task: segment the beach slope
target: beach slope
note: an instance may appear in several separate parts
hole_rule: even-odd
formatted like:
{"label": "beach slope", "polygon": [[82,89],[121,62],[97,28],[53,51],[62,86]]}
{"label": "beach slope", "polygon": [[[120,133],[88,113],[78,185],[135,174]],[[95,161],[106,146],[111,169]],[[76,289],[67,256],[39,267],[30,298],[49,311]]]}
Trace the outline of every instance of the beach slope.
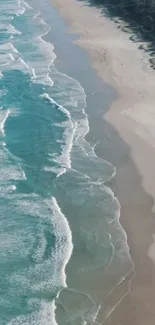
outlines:
{"label": "beach slope", "polygon": [[[67,20],[70,27],[70,32],[74,33],[79,36],[75,43],[84,48],[89,54],[91,60],[91,64],[101,78],[116,89],[118,93],[118,98],[103,117],[116,129],[124,141],[130,149],[130,159],[125,160],[125,164],[117,165],[115,190],[121,204],[121,222],[128,236],[128,241],[135,268],[135,275],[131,282],[131,286],[129,292],[124,297],[107,320],[106,324],[125,325],[154,325],[155,321],[155,311],[154,307],[155,299],[155,271],[154,267],[155,259],[155,247],[154,243],[155,223],[154,209],[155,189],[154,179],[155,177],[155,170],[154,166],[155,158],[155,113],[154,109],[155,97],[154,84],[155,86],[155,72],[149,65],[149,59],[147,53],[139,49],[140,43],[136,43],[129,39],[132,33],[124,33],[115,22],[103,15],[99,9],[88,6],[85,2],[72,0],[51,0],[62,17]],[[98,321],[102,323],[104,318],[101,310]]]}

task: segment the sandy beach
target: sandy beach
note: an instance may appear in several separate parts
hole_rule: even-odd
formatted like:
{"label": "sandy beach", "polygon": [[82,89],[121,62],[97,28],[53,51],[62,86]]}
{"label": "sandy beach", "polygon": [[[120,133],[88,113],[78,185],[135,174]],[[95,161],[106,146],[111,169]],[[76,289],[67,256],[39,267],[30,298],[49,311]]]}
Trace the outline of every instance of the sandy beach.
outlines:
{"label": "sandy beach", "polygon": [[[116,88],[119,95],[118,98],[103,117],[117,130],[122,138],[130,149],[130,158],[126,159],[124,165],[116,166],[117,171],[116,176],[112,183],[113,190],[119,199],[121,206],[121,223],[127,233],[131,256],[134,262],[135,274],[128,282],[130,286],[121,302],[118,298],[118,305],[104,324],[127,325],[154,325],[155,317],[155,311],[154,307],[155,301],[155,246],[154,242],[155,224],[154,206],[155,194],[155,186],[154,182],[155,172],[154,166],[155,158],[155,115],[154,111],[155,95],[154,87],[155,83],[155,71],[152,70],[148,62],[148,55],[143,51],[138,49],[140,44],[129,40],[130,33],[125,33],[117,28],[117,24],[101,14],[101,10],[88,6],[84,1],[77,2],[74,0],[52,0],[53,3],[62,17],[69,23],[71,33],[75,33],[78,37],[77,44],[85,49],[89,54],[92,66],[100,77],[106,82]],[[103,323],[104,316],[101,308],[97,320],[98,323]],[[110,295],[109,302],[112,298]]]}

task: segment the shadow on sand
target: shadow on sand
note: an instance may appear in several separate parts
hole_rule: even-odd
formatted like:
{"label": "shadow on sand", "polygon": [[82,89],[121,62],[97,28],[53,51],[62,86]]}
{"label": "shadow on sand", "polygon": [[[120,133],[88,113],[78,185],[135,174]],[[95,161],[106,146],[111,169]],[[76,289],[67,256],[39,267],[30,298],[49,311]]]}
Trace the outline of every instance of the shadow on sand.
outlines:
{"label": "shadow on sand", "polygon": [[133,35],[129,36],[131,40],[139,44],[139,48],[149,53],[150,57],[149,62],[153,69],[155,69],[155,0],[149,0],[148,1],[142,0],[85,0],[78,0],[83,2],[87,5],[94,6],[101,9],[101,14],[113,20],[117,23],[117,27],[126,32],[133,32]]}

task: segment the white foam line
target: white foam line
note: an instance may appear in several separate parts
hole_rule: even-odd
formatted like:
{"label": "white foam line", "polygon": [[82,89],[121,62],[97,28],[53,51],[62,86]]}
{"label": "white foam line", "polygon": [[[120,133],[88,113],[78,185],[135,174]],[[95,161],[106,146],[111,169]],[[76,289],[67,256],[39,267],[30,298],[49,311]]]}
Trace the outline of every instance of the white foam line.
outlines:
{"label": "white foam line", "polygon": [[36,76],[35,69],[33,68],[31,68],[32,74],[32,78],[34,79],[38,78]]}
{"label": "white foam line", "polygon": [[[131,289],[132,281],[136,274],[136,273],[133,269],[134,273],[130,280],[129,281],[128,289],[127,291],[121,298],[113,308],[111,308],[111,310],[108,314],[105,319],[108,320],[106,319],[110,319],[110,317],[112,314],[121,303],[126,296],[131,292]],[[131,275],[129,274],[133,271],[131,269],[131,272],[126,276]],[[124,278],[123,281],[125,280]]]}
{"label": "white foam line", "polygon": [[45,166],[42,168],[43,171],[48,172],[53,172],[57,174],[56,177],[60,177],[62,175],[66,172],[66,168],[61,168],[60,166],[60,171],[58,172],[59,169],[57,168]]}
{"label": "white foam line", "polygon": [[[79,138],[80,140],[82,136],[83,141],[85,141],[89,146],[89,143],[85,140],[85,136],[88,134],[90,129],[89,126],[88,116],[85,111],[85,108],[87,105],[86,95],[84,89],[78,81],[76,81],[76,86],[78,86],[79,90],[82,91],[83,95],[83,102],[84,108],[81,110],[84,117],[82,120],[86,119],[85,120],[85,127],[84,125],[85,130],[81,137],[81,132],[79,123],[77,122],[75,133],[75,139],[77,142]],[[116,173],[116,168],[109,162],[103,159],[104,162],[108,164],[108,165],[112,167],[113,171],[112,175],[107,179],[104,182],[110,181],[115,175]],[[97,153],[96,155],[95,148],[96,146],[99,142],[92,147],[90,146],[91,155],[93,152],[94,156],[98,158]],[[71,77],[70,77],[65,74],[59,72],[59,75],[62,76],[63,76],[72,81],[75,83],[75,80]],[[83,145],[83,149],[86,155],[89,156],[90,152],[88,154]],[[58,104],[53,100],[51,101],[56,104]],[[62,107],[61,105],[58,106]],[[80,144],[79,144],[80,146],[82,145]],[[81,119],[80,122],[81,124]]]}
{"label": "white foam line", "polygon": [[112,248],[112,254],[109,262],[107,266],[107,268],[110,266],[113,260],[115,252],[115,246],[114,246],[112,241],[112,237],[110,233],[108,233],[109,239],[110,239],[110,243]]}
{"label": "white foam line", "polygon": [[13,62],[15,59],[12,54],[13,53],[9,53],[9,57],[10,57]]}
{"label": "white foam line", "polygon": [[20,13],[16,13],[17,16],[22,15],[23,15],[26,9],[22,6],[22,2],[24,4],[21,0],[18,0],[18,5],[21,10]]}
{"label": "white foam line", "polygon": [[[67,249],[65,253],[64,263],[63,263],[61,271],[63,278],[63,283],[64,287],[67,287],[66,280],[65,268],[69,261],[72,254],[73,249],[72,236],[71,229],[70,229],[68,221],[65,216],[62,212],[55,198],[53,196],[52,201],[52,206],[51,203],[49,201],[47,202],[49,206],[51,206],[55,219],[52,220],[55,229],[58,229],[58,234],[63,226],[63,231],[65,231],[65,235],[67,236]],[[60,235],[61,237],[61,234]],[[59,242],[59,239],[58,240]]]}
{"label": "white foam line", "polygon": [[[41,44],[45,44],[45,46],[46,48],[50,46],[50,53],[52,53],[53,57],[47,67],[48,71],[49,69],[49,73],[46,74],[48,75],[43,79],[45,80],[44,84],[46,85],[46,81],[47,81],[47,85],[50,85],[52,87],[54,83],[53,84],[53,80],[50,78],[49,74],[52,71],[50,71],[50,67],[51,67],[53,63],[56,58],[56,54],[54,52],[54,45],[51,43],[44,40],[43,37],[47,35],[50,31],[51,29],[50,25],[48,25],[40,16],[40,23],[44,25],[47,25],[47,30],[42,33],[38,38],[39,39]],[[38,18],[41,14],[41,12],[37,13],[34,17],[34,19]],[[37,82],[37,78],[35,78],[35,82]],[[49,49],[48,50],[49,52]]]}
{"label": "white foam line", "polygon": [[11,62],[15,60],[15,59],[12,54],[13,53],[8,53],[8,55],[6,54],[7,55],[1,54],[0,53],[0,57],[3,58],[3,56],[6,60],[6,57],[10,59],[6,62],[2,64],[0,64],[1,68],[2,67],[8,66]]}
{"label": "white foam line", "polygon": [[[70,169],[71,167],[71,158],[70,156],[73,144],[74,137],[77,126],[77,122],[73,121],[71,118],[71,116],[68,110],[61,105],[60,105],[54,100],[46,93],[45,93],[41,95],[40,96],[40,97],[48,99],[50,103],[55,104],[58,108],[60,110],[68,117],[70,124],[69,128],[67,128],[64,134],[66,137],[66,144],[63,148],[61,155],[57,158],[54,160],[61,162],[63,166]],[[67,133],[68,131],[73,133],[68,135]],[[65,172],[63,172],[59,174],[59,176],[63,174]],[[64,156],[66,160],[64,163]],[[65,169],[64,171],[66,171]]]}
{"label": "white foam line", "polygon": [[[67,144],[67,149],[65,153],[67,153],[69,158],[68,159],[68,166],[71,167],[71,164],[70,153],[72,149],[74,136],[75,135],[75,131],[77,128],[78,130],[77,125],[73,124],[70,113],[62,106],[57,104],[48,94],[43,94],[41,97],[47,98],[50,102],[56,104],[61,111],[66,114],[72,124],[73,128],[72,137],[70,137],[69,141]],[[65,217],[62,213],[55,199],[54,198],[52,202],[55,208],[55,212],[57,215],[57,213],[64,219],[69,230],[70,231],[67,219]],[[67,256],[63,267],[62,270],[65,285],[66,285],[66,281],[65,268],[71,256],[72,248],[71,251]],[[25,65],[28,70],[32,72],[32,75],[34,79],[38,79],[35,73],[35,69],[28,66],[23,59],[20,59],[23,64]],[[128,293],[127,291],[123,297],[121,297],[120,301],[116,304],[108,315],[108,318],[111,314],[121,302],[123,298],[127,295],[130,290],[131,284],[131,280],[130,280]],[[10,113],[10,111],[8,110],[5,117],[2,122],[1,125],[1,129],[3,136],[5,135],[4,130],[4,128],[5,122]],[[53,82],[49,75],[48,73],[45,79],[52,87],[53,83]],[[48,30],[41,36],[40,37],[41,42],[48,44],[41,38],[44,36],[48,34],[49,30]],[[115,287],[119,285],[125,280],[128,275],[124,276],[126,277],[121,278],[121,280],[117,283]],[[54,61],[56,57],[55,53],[54,56],[50,63],[48,67],[50,70],[50,68]],[[12,32],[14,34],[20,34],[22,33],[14,29],[13,27]],[[92,147],[92,153],[93,151],[97,158],[97,156],[95,152],[95,145],[93,149]],[[87,116],[84,109],[83,108],[83,113],[87,119],[88,120]],[[115,169],[114,172],[110,178],[109,179],[109,180],[115,175],[116,171]],[[89,131],[89,123],[88,125],[85,136]],[[72,247],[72,238],[71,234],[69,236]],[[42,24],[46,25],[46,24],[42,19],[40,20]],[[26,178],[25,173],[23,171],[23,176],[25,180]],[[107,297],[114,289],[114,288],[108,293]],[[64,173],[62,172],[58,175],[58,177]],[[124,230],[120,224],[120,226],[124,232],[126,234]],[[98,313],[97,311],[95,319],[94,320],[96,319]],[[40,14],[40,13],[36,15],[37,18]],[[19,5],[21,5],[21,1],[19,1]],[[13,56],[12,55],[12,60],[14,60]],[[23,7],[23,12],[25,11]],[[14,26],[10,25],[12,29],[12,27]],[[127,235],[126,237],[126,242],[127,240]],[[80,87],[82,86],[79,83]],[[54,51],[54,46],[53,49]],[[11,58],[11,53],[10,56]]]}
{"label": "white foam line", "polygon": [[[71,152],[72,150],[74,137],[77,126],[77,124],[75,121],[74,124],[71,120],[72,126],[72,134],[68,137],[67,135],[67,140],[66,147],[65,145],[60,158],[61,161],[61,157],[63,160],[63,157],[67,155],[66,159],[67,161],[67,168],[69,168],[70,170],[71,166]],[[66,166],[66,163],[65,164]]]}
{"label": "white foam line", "polygon": [[64,287],[63,291],[66,291],[80,295],[88,298],[88,301],[89,299],[92,304],[93,306],[95,303],[91,296],[87,293],[82,292],[71,288],[69,287],[65,288]]}
{"label": "white foam line", "polygon": [[[74,289],[72,289],[68,287],[64,289],[63,290],[63,291],[67,291],[72,293],[75,294],[80,295],[85,297],[91,302],[92,306],[90,309],[89,307],[90,313],[88,313],[89,320],[87,317],[87,321],[84,321],[84,324],[87,324],[88,321],[92,323],[94,323],[95,322],[98,315],[99,311],[101,308],[101,304],[98,303],[93,300],[91,296],[87,293],[84,293]],[[60,303],[64,309],[66,313],[70,313],[70,309],[69,311],[65,306],[65,305],[58,301],[58,303]],[[94,313],[94,308],[96,309]],[[91,316],[91,320],[90,318]]]}
{"label": "white foam line", "polygon": [[[113,172],[111,176],[107,179],[104,181],[104,183],[109,182],[116,174],[116,167],[111,164],[111,163],[106,160],[102,159],[103,161],[107,163],[107,164],[113,168]],[[98,142],[92,147],[91,148],[93,153],[98,159],[97,153],[96,155],[95,149],[97,145],[99,142]],[[112,195],[112,192],[114,197],[114,194],[110,188],[108,187],[106,187],[110,190],[108,191],[111,192]]]}
{"label": "white foam line", "polygon": [[[117,214],[115,219],[110,222],[109,223],[109,224],[115,221],[117,221],[119,225],[120,229],[123,233],[125,237],[125,244],[127,249],[128,255],[132,264],[132,267],[130,271],[123,277],[120,280],[116,285],[115,287],[111,289],[106,298],[111,294],[113,290],[123,282],[130,274],[130,273],[135,272],[134,269],[134,264],[131,258],[130,253],[129,247],[127,241],[127,235],[119,220],[120,218],[120,205],[118,200],[110,188],[108,188],[109,193],[113,196],[112,197],[116,199],[119,205],[119,212],[117,209]],[[129,288],[127,292],[125,294],[113,308],[109,314],[108,316],[110,316],[110,315],[121,302],[126,295],[130,292],[132,278],[129,282]],[[111,176],[106,181],[106,182],[110,180],[114,177],[116,173],[116,169],[112,164],[107,161],[106,162],[113,167],[113,172]],[[113,259],[115,248],[112,242],[112,238],[110,234],[109,233],[109,237],[111,240],[111,244],[113,249],[113,253],[109,264],[110,265]],[[96,156],[95,148],[97,144],[95,144],[91,149],[92,153],[98,158],[97,154]],[[89,124],[88,122],[86,133],[83,137],[85,140],[85,136],[89,131]],[[83,113],[85,116],[88,121],[88,117],[83,108]],[[85,100],[86,102],[86,97]],[[77,130],[78,132],[78,127]],[[85,141],[87,142],[86,139]],[[54,104],[54,101],[53,102]],[[80,138],[80,135],[79,136]],[[78,141],[78,138],[77,139]],[[86,153],[87,155],[87,152]]]}
{"label": "white foam line", "polygon": [[30,69],[27,63],[21,58],[19,58],[19,61],[25,66],[28,71],[30,71]]}
{"label": "white foam line", "polygon": [[54,83],[52,79],[50,78],[49,73],[47,75],[42,82],[42,84],[53,87]]}
{"label": "white foam line", "polygon": [[35,19],[42,14],[41,13],[40,11],[34,15],[33,18]]}
{"label": "white foam line", "polygon": [[[53,44],[44,40],[42,37],[46,36],[49,32],[50,31],[50,27],[48,31],[47,31],[43,34],[37,37],[37,39],[39,39],[41,44],[44,44],[45,45],[44,49],[47,48],[48,48],[48,51],[51,55],[51,52],[53,56],[48,66],[49,70],[50,68],[50,67],[56,58],[56,54],[54,53],[54,49],[55,49]],[[49,49],[50,46],[50,51]]]}
{"label": "white foam line", "polygon": [[15,27],[13,25],[9,24],[8,28],[8,32],[11,34],[21,35],[22,34],[19,30],[15,29]]}
{"label": "white foam line", "polygon": [[[120,230],[121,230],[123,234],[125,239],[125,243],[124,244],[126,248],[128,257],[129,257],[130,261],[132,265],[132,266],[128,273],[121,277],[120,281],[110,290],[105,299],[112,293],[114,289],[124,281],[125,281],[128,276],[133,272],[135,275],[135,268],[134,263],[131,257],[130,253],[130,249],[128,243],[128,239],[127,234],[122,226],[120,222],[120,218],[121,208],[119,201],[114,194],[112,190],[108,187],[107,188],[109,193],[111,193],[112,197],[116,199],[119,206],[119,210],[118,208],[116,212],[116,217],[111,221],[107,224],[111,224],[117,222]],[[112,244],[114,250],[115,252],[115,247],[112,242],[112,237],[109,233],[111,241],[111,246]],[[122,297],[122,298],[118,304],[117,305],[121,302],[123,298],[128,292]],[[111,263],[108,264],[108,266],[109,268],[112,262],[112,260],[111,258]],[[131,278],[130,283],[132,280]]]}
{"label": "white foam line", "polygon": [[0,44],[0,52],[3,52],[1,53],[5,52],[6,54],[6,51],[12,50],[14,53],[18,53],[18,51],[17,50],[11,42],[8,42],[4,44]]}
{"label": "white foam line", "polygon": [[[127,235],[125,231],[121,225],[119,221],[120,216],[121,215],[117,213],[117,214],[116,218],[119,224],[120,229],[123,231],[125,238],[126,242],[126,246],[128,251],[129,259],[130,257],[134,270],[134,265],[130,255],[128,243],[127,245]],[[111,176],[105,181],[109,181],[115,176],[116,172],[116,169],[112,164],[107,161],[106,162],[113,167],[113,172]],[[52,103],[56,103],[54,104],[58,105],[55,101],[48,96],[48,94],[44,94],[43,97],[47,98]],[[92,149],[91,147],[92,153],[97,157],[95,150],[96,144]],[[84,136],[83,137],[89,132],[89,124],[88,122],[87,127],[86,132]],[[87,114],[86,114],[84,109],[83,108],[83,113],[88,121],[88,119]],[[111,244],[113,248],[113,255],[114,253],[114,249],[115,249],[111,238]],[[109,189],[109,190],[113,197],[115,197],[114,194],[110,188]],[[120,283],[119,283],[115,286],[119,285],[127,276],[126,274],[125,278],[121,279]],[[68,111],[67,110],[67,115],[70,119],[71,117]],[[73,143],[72,143],[71,148],[70,146],[69,152],[71,151]],[[120,301],[119,301],[117,305],[122,301],[123,297],[122,297]],[[85,98],[85,108],[86,106],[86,96]],[[62,106],[59,105],[59,106],[62,110]],[[79,83],[80,87],[81,89],[81,85]],[[118,203],[120,202],[117,199]],[[77,127],[77,131],[78,133],[78,129]],[[111,237],[110,233],[109,236]],[[116,307],[116,306],[114,307],[115,309]],[[73,80],[72,77],[71,79]],[[127,293],[124,295],[125,296]],[[73,142],[73,138],[72,141]],[[112,262],[112,259],[111,260]]]}
{"label": "white foam line", "polygon": [[7,119],[10,114],[10,110],[7,110],[5,115],[3,119],[0,124],[0,129],[3,137],[4,136],[5,136],[4,128],[5,124],[5,123]]}
{"label": "white foam line", "polygon": [[23,1],[24,6],[28,9],[34,9],[25,1]]}
{"label": "white foam line", "polygon": [[[131,259],[130,252],[129,255],[131,260],[132,266],[128,273],[127,272],[124,276],[123,275],[113,288],[109,291],[104,299],[105,302],[107,299],[119,285],[123,283],[130,275],[130,274],[134,273],[133,274],[130,280],[129,281],[127,293],[126,291],[125,293],[120,299],[115,306],[113,306],[108,314],[105,319],[109,319],[111,315],[120,304],[125,297],[125,296],[129,294],[131,290],[132,281],[136,274],[133,260]],[[123,230],[126,236],[127,239],[127,236],[124,230],[121,225],[120,223],[120,226]],[[127,241],[126,244],[128,248],[129,249],[128,245],[127,245]]]}
{"label": "white foam line", "polygon": [[19,165],[22,175],[22,180],[27,180],[26,175],[20,164]]}
{"label": "white foam line", "polygon": [[133,272],[135,275],[136,273],[135,274],[134,263],[131,269],[126,275],[121,277],[119,281],[118,281],[114,287],[111,287],[113,288],[109,290],[111,291],[109,291],[104,299],[104,302],[116,288],[126,280],[129,275]]}
{"label": "white foam line", "polygon": [[50,97],[48,93],[44,93],[40,95],[41,98],[45,98],[45,99],[49,100],[50,103],[54,104],[59,108],[57,109],[61,110],[70,120],[71,118],[69,111],[61,105],[58,104],[54,99]]}
{"label": "white foam line", "polygon": [[56,177],[59,177],[63,175],[66,171],[65,167],[64,169],[63,167],[62,170],[58,173]]}
{"label": "white foam line", "polygon": [[8,186],[6,182],[4,183],[0,183],[0,197],[4,197],[5,196],[6,197],[7,193],[8,195],[16,190],[16,186],[14,185],[12,185],[8,184]]}
{"label": "white foam line", "polygon": [[[40,35],[41,38],[47,35],[51,29],[50,25],[46,23],[42,17],[39,17],[41,13],[40,11],[40,14],[36,15],[38,16],[34,18],[40,18],[40,22],[44,25],[47,25],[48,29],[49,30],[42,32],[44,33]],[[50,44],[54,45],[52,43],[45,41],[42,39],[42,41],[44,41],[46,43],[52,45]]]}

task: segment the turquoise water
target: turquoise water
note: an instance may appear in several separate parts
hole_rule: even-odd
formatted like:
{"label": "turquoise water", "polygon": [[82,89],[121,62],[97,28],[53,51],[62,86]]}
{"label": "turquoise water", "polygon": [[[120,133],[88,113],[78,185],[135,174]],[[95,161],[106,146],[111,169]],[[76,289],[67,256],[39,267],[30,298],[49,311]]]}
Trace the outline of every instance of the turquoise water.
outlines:
{"label": "turquoise water", "polygon": [[[85,288],[82,280],[87,274],[91,278],[99,268],[105,269],[116,261],[121,270],[120,278],[126,274],[126,265],[123,269],[124,261],[131,262],[126,241],[126,236],[119,223],[120,205],[110,189],[103,183],[115,175],[115,169],[113,165],[97,157],[93,148],[84,138],[89,130],[89,124],[85,109],[87,102],[85,91],[77,81],[57,70],[54,64],[56,56],[52,43],[47,43],[43,38],[50,30],[50,26],[46,24],[40,13],[23,1],[9,0],[0,0],[0,69],[1,73],[0,86],[0,202],[0,325],[29,324],[41,325],[56,324],[55,311],[55,299],[60,291],[67,286],[79,290],[83,289],[83,293],[89,293],[89,286]],[[65,272],[66,266],[70,259],[74,276],[69,270]],[[83,307],[77,306],[82,316]],[[65,318],[63,323],[69,323]],[[84,324],[85,317],[81,316]],[[82,275],[85,268],[86,274]]]}

